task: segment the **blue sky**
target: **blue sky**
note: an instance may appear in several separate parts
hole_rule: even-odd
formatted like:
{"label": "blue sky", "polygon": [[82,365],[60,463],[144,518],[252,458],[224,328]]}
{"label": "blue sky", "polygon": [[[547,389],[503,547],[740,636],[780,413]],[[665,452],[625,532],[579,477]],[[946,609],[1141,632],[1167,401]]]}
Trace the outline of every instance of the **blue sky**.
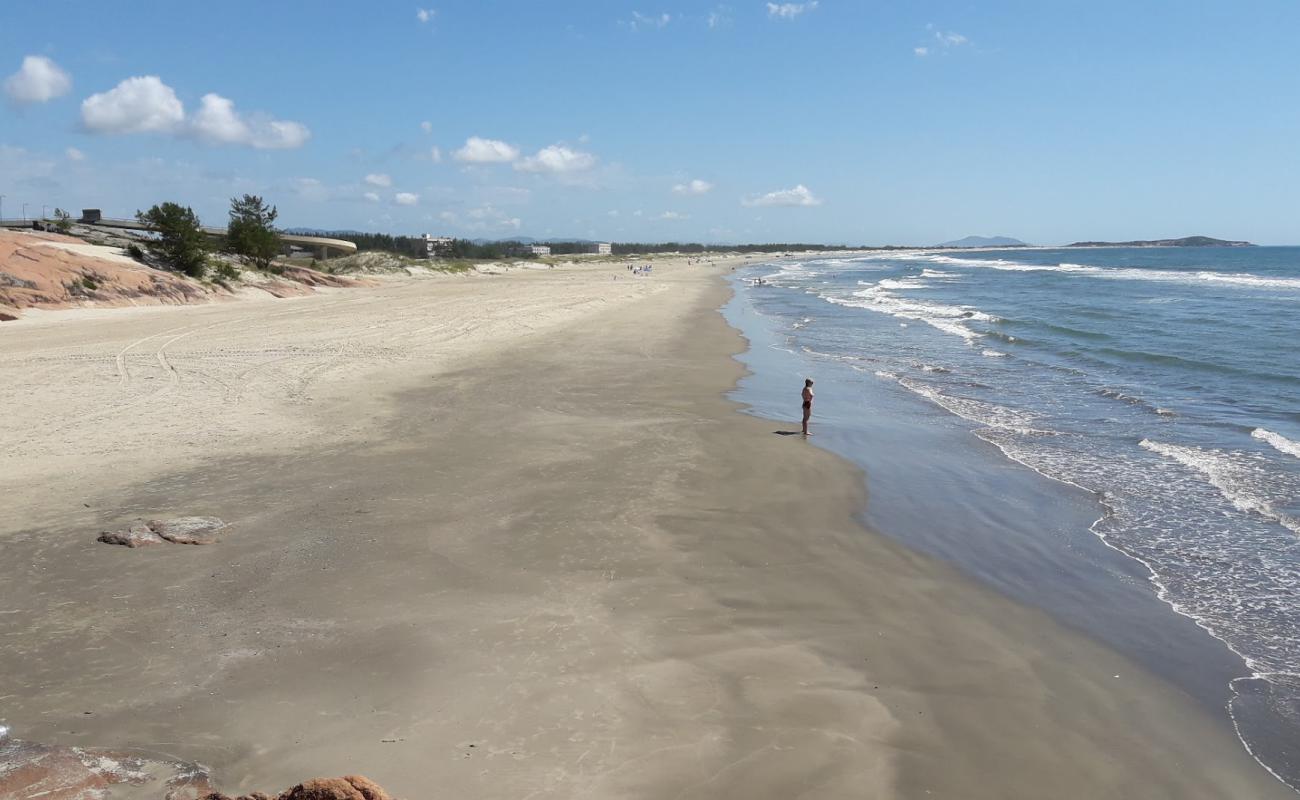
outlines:
{"label": "blue sky", "polygon": [[191,204],[206,222],[222,222],[231,195],[257,192],[279,206],[284,225],[478,237],[567,236],[620,240],[793,241],[926,244],[971,234],[1006,234],[1036,243],[1202,234],[1270,243],[1300,243],[1300,5],[1290,0],[1251,2],[886,2],[523,2],[423,1],[332,4],[301,2],[66,2],[57,7],[5,0],[0,29],[0,186],[6,218],[45,206],[98,207],[117,217],[166,199]]}

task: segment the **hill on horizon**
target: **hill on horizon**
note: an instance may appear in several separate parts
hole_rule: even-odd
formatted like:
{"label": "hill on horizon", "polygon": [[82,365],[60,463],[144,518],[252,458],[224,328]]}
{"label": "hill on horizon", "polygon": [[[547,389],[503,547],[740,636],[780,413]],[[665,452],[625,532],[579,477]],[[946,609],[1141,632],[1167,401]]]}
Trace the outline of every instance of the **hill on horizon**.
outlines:
{"label": "hill on horizon", "polygon": [[988,247],[1019,247],[1028,246],[1026,243],[1014,238],[1005,236],[968,236],[961,239],[945,242],[934,246],[941,247],[965,248]]}

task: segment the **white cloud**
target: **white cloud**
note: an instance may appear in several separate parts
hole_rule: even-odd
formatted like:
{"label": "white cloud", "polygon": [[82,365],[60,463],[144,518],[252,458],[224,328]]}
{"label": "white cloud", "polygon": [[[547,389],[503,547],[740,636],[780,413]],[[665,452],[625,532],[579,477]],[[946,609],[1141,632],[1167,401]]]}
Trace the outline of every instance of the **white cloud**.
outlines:
{"label": "white cloud", "polygon": [[433,146],[430,151],[429,156],[433,163],[441,163],[442,159],[442,153],[439,147]]}
{"label": "white cloud", "polygon": [[13,103],[20,104],[44,103],[69,92],[72,84],[70,75],[48,57],[32,55],[24,57],[19,70],[4,81],[3,88],[6,95]]}
{"label": "white cloud", "polygon": [[263,114],[244,115],[236,110],[233,101],[214,93],[203,95],[197,112],[187,119],[183,104],[172,89],[155,76],[139,76],[125,79],[110,91],[91,95],[82,102],[81,113],[83,127],[91,132],[108,134],[167,133],[192,136],[207,143],[244,145],[260,149],[284,149],[300,147],[311,137],[310,129],[300,123],[273,119]]}
{"label": "white cloud", "polygon": [[365,199],[371,202],[380,202],[380,197],[377,193],[373,192],[366,192],[362,195]]}
{"label": "white cloud", "polygon": [[363,180],[367,184],[373,186],[386,188],[392,186],[393,182],[391,176],[381,173],[372,173],[365,176]]}
{"label": "white cloud", "polygon": [[515,161],[519,156],[518,148],[499,140],[493,140],[472,136],[467,139],[465,145],[453,153],[454,157],[459,161],[470,163],[506,163]]}
{"label": "white cloud", "polygon": [[417,18],[420,23],[427,23],[431,21],[436,14],[436,9],[431,9],[417,8],[416,15]]}
{"label": "white cloud", "polygon": [[620,216],[620,212],[617,210],[611,210],[607,212],[608,216],[612,218],[616,218]]}
{"label": "white cloud", "polygon": [[433,126],[431,122],[426,120],[421,122],[420,125],[421,129],[427,134],[432,132]]}
{"label": "white cloud", "polygon": [[802,206],[807,207],[821,205],[822,201],[814,196],[806,186],[800,184],[791,189],[779,190],[756,196],[743,198],[741,202],[744,206],[753,207],[776,206]]}
{"label": "white cloud", "polygon": [[656,15],[652,14],[647,15],[633,10],[631,20],[620,21],[620,25],[634,30],[638,30],[647,28],[656,29],[661,29],[667,26],[672,20],[672,16],[667,12]]}
{"label": "white cloud", "polygon": [[730,9],[725,6],[720,6],[709,13],[706,19],[707,25],[709,29],[717,29],[730,26],[732,21],[729,13]]}
{"label": "white cloud", "polygon": [[557,144],[543,148],[534,155],[523,159],[514,164],[515,169],[528,172],[567,173],[585,171],[595,166],[597,160],[595,156],[589,153],[573,150],[565,146]]}
{"label": "white cloud", "polygon": [[73,161],[82,161],[86,159],[86,155],[81,151],[74,147],[69,147],[65,149],[65,154],[68,160]]}
{"label": "white cloud", "polygon": [[769,17],[781,19],[792,19],[806,12],[815,10],[819,5],[818,0],[808,0],[808,2],[798,3],[788,2],[779,4],[770,2],[766,3]]}
{"label": "white cloud", "polygon": [[394,195],[394,202],[399,205],[408,206],[413,206],[419,203],[420,196],[418,193],[399,192]]}
{"label": "white cloud", "polygon": [[926,57],[929,53],[929,48],[922,46],[914,48],[914,54],[919,57]]}
{"label": "white cloud", "polygon": [[92,95],[84,100],[81,107],[82,123],[87,130],[97,133],[117,134],[176,131],[182,124],[185,117],[183,105],[172,89],[155,76],[139,76],[122,80],[113,90]]}
{"label": "white cloud", "polygon": [[664,220],[681,220],[688,219],[689,215],[682,214],[675,211],[665,211],[657,218]]}
{"label": "white cloud", "polygon": [[673,187],[673,192],[684,195],[702,195],[707,193],[714,188],[713,184],[700,179],[694,179],[684,184],[678,184]]}
{"label": "white cloud", "polygon": [[302,146],[310,137],[310,131],[303,125],[296,122],[275,120],[263,115],[244,116],[235,109],[233,101],[214,93],[202,96],[200,108],[190,119],[189,129],[200,139],[210,143],[247,145],[260,149],[289,149]]}

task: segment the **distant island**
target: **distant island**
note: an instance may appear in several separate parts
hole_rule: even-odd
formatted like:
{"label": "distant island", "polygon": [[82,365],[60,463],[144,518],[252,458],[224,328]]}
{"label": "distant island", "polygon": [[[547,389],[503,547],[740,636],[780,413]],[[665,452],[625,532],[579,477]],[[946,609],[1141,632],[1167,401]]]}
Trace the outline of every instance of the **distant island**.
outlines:
{"label": "distant island", "polygon": [[961,239],[942,243],[934,246],[946,248],[969,248],[992,247],[1028,247],[1026,243],[1011,237],[1001,236],[986,237],[982,236],[968,236]]}
{"label": "distant island", "polygon": [[1253,243],[1245,241],[1224,240],[1202,236],[1192,236],[1175,239],[1149,240],[1143,240],[1119,242],[1106,242],[1096,241],[1076,242],[1066,247],[1254,247]]}

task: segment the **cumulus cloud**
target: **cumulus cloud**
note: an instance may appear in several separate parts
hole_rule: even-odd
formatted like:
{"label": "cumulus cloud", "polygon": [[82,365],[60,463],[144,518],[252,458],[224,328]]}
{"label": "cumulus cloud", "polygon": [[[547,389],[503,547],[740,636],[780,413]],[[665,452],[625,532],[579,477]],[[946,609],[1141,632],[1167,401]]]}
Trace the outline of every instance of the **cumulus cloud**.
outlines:
{"label": "cumulus cloud", "polygon": [[459,161],[469,163],[507,163],[515,161],[519,156],[518,148],[502,141],[487,139],[471,135],[466,141],[465,145],[453,153],[454,157]]}
{"label": "cumulus cloud", "polygon": [[436,9],[431,9],[417,8],[416,15],[417,20],[421,23],[427,23],[431,21],[436,14]]}
{"label": "cumulus cloud", "polygon": [[664,211],[658,218],[662,220],[667,220],[671,221],[688,219],[689,215],[682,214],[675,211]]}
{"label": "cumulus cloud", "polygon": [[395,194],[394,198],[394,202],[399,205],[408,206],[412,206],[417,205],[421,196],[416,193],[400,192]]}
{"label": "cumulus cloud", "polygon": [[210,92],[202,97],[199,110],[191,117],[189,128],[198,139],[215,144],[230,144],[245,145],[260,149],[290,149],[302,146],[310,137],[310,131],[301,123],[271,119],[264,115],[244,116],[236,110],[232,100]]}
{"label": "cumulus cloud", "polygon": [[369,191],[364,193],[363,192],[363,197],[367,200],[371,202],[380,202],[380,196],[374,192]]}
{"label": "cumulus cloud", "polygon": [[527,172],[560,173],[568,173],[586,171],[595,166],[597,159],[590,153],[574,150],[558,144],[543,148],[534,155],[522,159],[515,163],[515,169]]}
{"label": "cumulus cloud", "polygon": [[420,125],[421,129],[427,134],[432,132],[433,126],[431,122],[426,120],[421,122]]}
{"label": "cumulus cloud", "polygon": [[822,201],[814,196],[806,186],[800,184],[791,189],[779,190],[760,195],[742,198],[742,205],[750,207],[785,206],[802,206],[807,207],[821,205]]}
{"label": "cumulus cloud", "polygon": [[702,195],[707,193],[714,188],[712,183],[699,179],[693,179],[687,183],[681,184],[676,184],[673,188],[674,193],[685,195]]}
{"label": "cumulus cloud", "polygon": [[50,59],[43,56],[31,55],[24,58],[18,71],[5,79],[3,86],[4,92],[11,102],[22,105],[47,102],[65,94],[71,89],[72,82],[70,75]]}
{"label": "cumulus cloud", "polygon": [[633,10],[631,19],[620,22],[621,25],[632,30],[651,29],[661,29],[665,27],[672,21],[672,17],[669,13],[653,14],[643,14]]}
{"label": "cumulus cloud", "polygon": [[768,12],[770,18],[785,19],[793,19],[806,12],[815,10],[819,4],[818,0],[808,0],[808,2],[798,3],[788,2],[779,4],[770,2],[766,3]]}
{"label": "cumulus cloud", "polygon": [[708,29],[717,29],[730,26],[732,20],[729,14],[730,9],[725,6],[719,6],[708,14],[706,21]]}
{"label": "cumulus cloud", "polygon": [[391,176],[381,173],[371,173],[364,176],[364,182],[369,185],[383,188],[391,187],[393,182]]}
{"label": "cumulus cloud", "polygon": [[172,89],[155,76],[138,76],[123,80],[114,88],[106,92],[94,94],[84,100],[81,107],[82,124],[88,130],[95,133],[120,134],[176,131],[184,123],[185,115],[183,104]]}
{"label": "cumulus cloud", "polygon": [[929,48],[924,46],[914,47],[914,54],[919,57],[926,57],[929,53]]}
{"label": "cumulus cloud", "polygon": [[90,132],[106,134],[163,133],[191,136],[209,144],[232,144],[264,149],[288,149],[302,146],[311,136],[309,129],[301,123],[274,119],[264,114],[245,115],[239,112],[231,100],[215,93],[203,95],[197,112],[187,117],[183,104],[173,89],[156,76],[139,76],[126,79],[109,91],[91,95],[83,101],[81,108],[82,126]]}
{"label": "cumulus cloud", "polygon": [[442,153],[439,147],[434,146],[430,149],[429,156],[432,162],[436,164],[442,162]]}
{"label": "cumulus cloud", "polygon": [[74,147],[69,147],[65,149],[65,154],[68,160],[73,161],[82,161],[86,159],[85,153]]}

